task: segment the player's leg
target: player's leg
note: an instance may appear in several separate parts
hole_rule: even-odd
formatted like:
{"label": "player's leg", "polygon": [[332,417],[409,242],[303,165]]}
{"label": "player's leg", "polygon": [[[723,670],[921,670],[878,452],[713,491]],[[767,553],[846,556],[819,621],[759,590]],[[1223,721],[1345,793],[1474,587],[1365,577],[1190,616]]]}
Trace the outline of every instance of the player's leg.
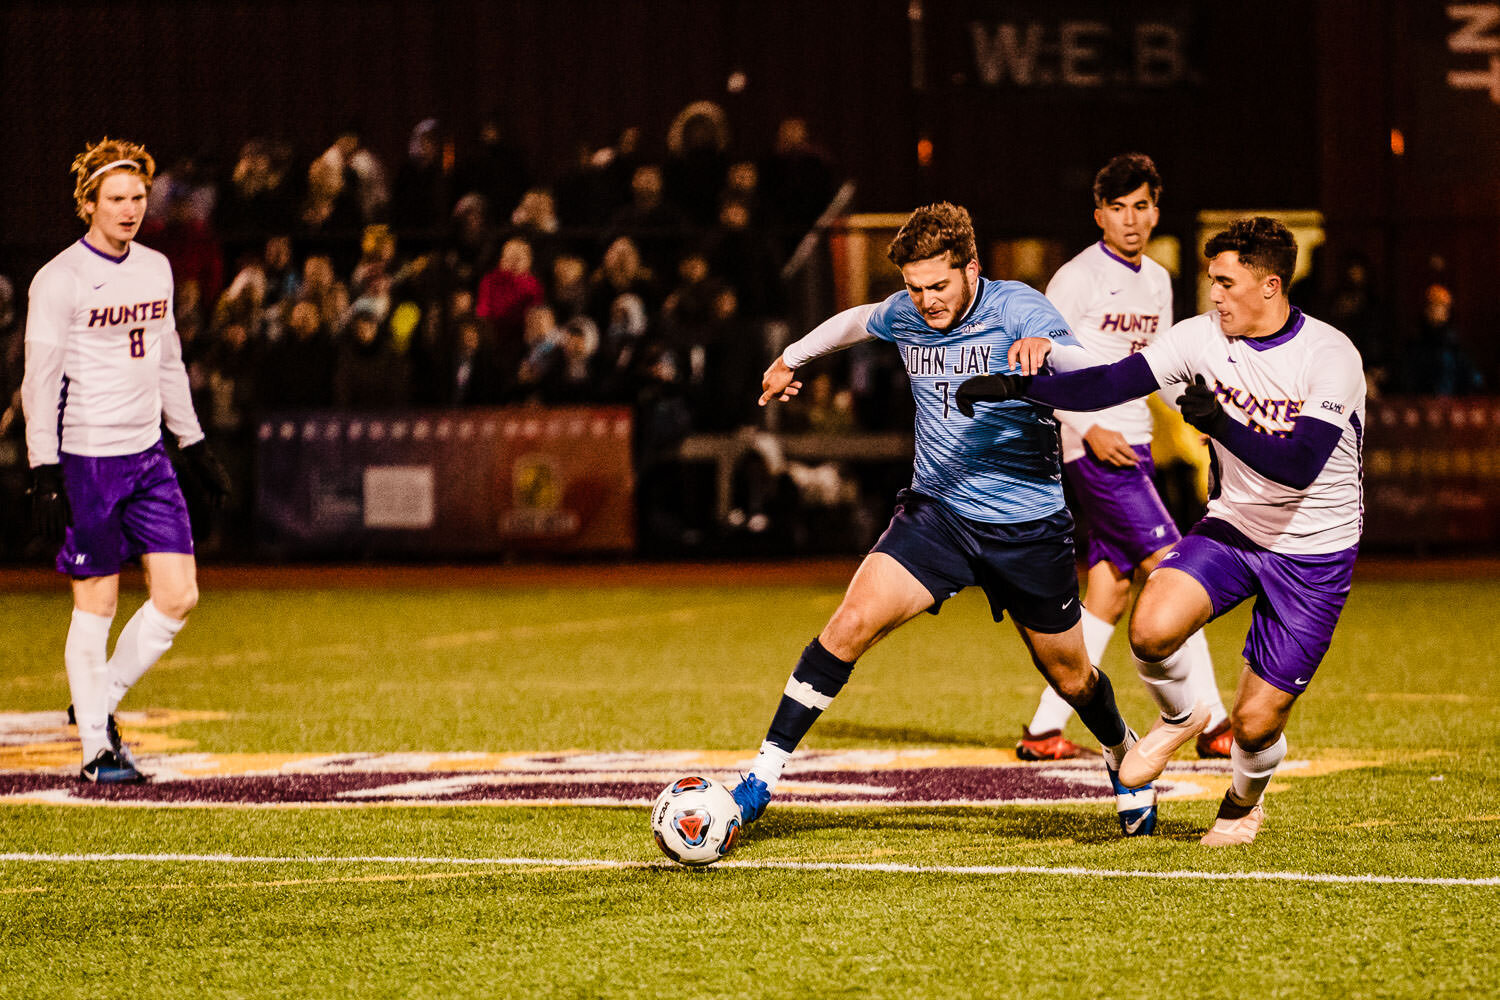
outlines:
{"label": "player's leg", "polygon": [[[1088,570],[1086,592],[1083,599],[1082,636],[1089,662],[1100,664],[1108,644],[1128,602],[1131,580],[1106,559],[1095,563]],[[1083,748],[1064,737],[1061,731],[1074,710],[1049,684],[1043,691],[1031,721],[1025,728],[1017,748],[1017,756],[1025,760],[1069,759],[1079,755]]]}
{"label": "player's leg", "polygon": [[82,781],[109,783],[144,781],[144,776],[128,761],[118,756],[118,735],[108,705],[107,647],[109,630],[118,605],[119,573],[127,549],[122,521],[122,506],[131,489],[129,463],[117,457],[89,457],[62,453],[61,463],[72,516],[56,561],[57,569],[71,578],[74,607],[63,655],[72,699],[70,713],[76,723],[83,752]]}
{"label": "player's leg", "polygon": [[1213,825],[1200,841],[1207,846],[1227,846],[1248,843],[1254,840],[1264,820],[1264,811],[1261,802],[1265,789],[1286,755],[1288,745],[1283,731],[1297,696],[1279,689],[1257,675],[1247,663],[1242,671],[1231,721],[1234,736],[1231,751],[1232,773],[1231,786],[1221,803]]}
{"label": "player's leg", "polygon": [[124,627],[108,663],[110,708],[112,712],[126,693],[170,647],[198,599],[196,567],[187,508],[165,450],[159,446],[137,456],[136,487],[122,511],[122,529],[131,553],[140,556],[149,596]]}
{"label": "player's leg", "polygon": [[165,654],[184,625],[187,614],[195,607],[198,598],[195,559],[191,554],[159,552],[141,556],[149,596],[123,628],[107,664],[109,709],[112,713],[123,697],[145,672]]}
{"label": "player's leg", "polygon": [[1160,717],[1143,739],[1133,747],[1121,766],[1121,778],[1128,783],[1146,782],[1157,778],[1177,749],[1207,728],[1209,708],[1197,703],[1189,678],[1189,661],[1181,652],[1186,639],[1206,625],[1214,610],[1207,590],[1190,574],[1170,567],[1159,567],[1150,577],[1137,600],[1130,627],[1131,644],[1139,675],[1160,709]]}
{"label": "player's leg", "polygon": [[[1181,658],[1153,668],[1136,658],[1137,672],[1143,676],[1154,671],[1170,673],[1185,669],[1192,703],[1207,705],[1209,715],[1206,729],[1197,736],[1196,747],[1199,758],[1227,758],[1232,740],[1227,710],[1219,690],[1206,637],[1201,628],[1188,636],[1175,656]],[[1174,546],[1167,544],[1141,562],[1138,572],[1146,578]]]}
{"label": "player's leg", "polygon": [[732,791],[746,824],[757,819],[769,801],[787,761],[815,722],[846,684],[859,657],[892,630],[934,605],[934,595],[903,565],[885,552],[875,551],[867,555],[852,580],[838,609],[817,637],[805,647],[788,680],[766,736],[748,776]]}
{"label": "player's leg", "polygon": [[1291,555],[1261,551],[1255,556],[1260,595],[1253,611],[1245,648],[1245,663],[1231,716],[1235,738],[1231,750],[1232,782],[1213,825],[1201,842],[1212,847],[1253,842],[1264,819],[1261,795],[1288,751],[1284,728],[1295,699],[1306,691],[1328,647],[1351,586],[1355,548],[1340,552],[1311,555]]}
{"label": "player's leg", "polygon": [[71,710],[82,746],[82,762],[88,766],[104,751],[112,750],[108,732],[108,707],[106,656],[109,631],[117,607],[119,583],[118,573],[103,576],[76,578],[72,581],[73,609],[64,649],[64,658],[71,699]]}

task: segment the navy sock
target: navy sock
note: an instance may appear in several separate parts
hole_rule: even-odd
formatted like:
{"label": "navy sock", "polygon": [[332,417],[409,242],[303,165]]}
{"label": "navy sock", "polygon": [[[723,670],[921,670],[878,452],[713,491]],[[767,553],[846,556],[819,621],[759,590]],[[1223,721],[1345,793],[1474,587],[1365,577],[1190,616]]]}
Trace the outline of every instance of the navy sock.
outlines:
{"label": "navy sock", "polygon": [[848,681],[854,665],[838,658],[827,651],[815,637],[803,651],[785,689],[766,736],[766,741],[788,752],[793,751],[826,707]]}
{"label": "navy sock", "polygon": [[1103,747],[1116,747],[1124,742],[1126,735],[1126,725],[1118,710],[1111,681],[1103,671],[1097,669],[1097,680],[1093,697],[1086,703],[1073,705],[1078,717]]}

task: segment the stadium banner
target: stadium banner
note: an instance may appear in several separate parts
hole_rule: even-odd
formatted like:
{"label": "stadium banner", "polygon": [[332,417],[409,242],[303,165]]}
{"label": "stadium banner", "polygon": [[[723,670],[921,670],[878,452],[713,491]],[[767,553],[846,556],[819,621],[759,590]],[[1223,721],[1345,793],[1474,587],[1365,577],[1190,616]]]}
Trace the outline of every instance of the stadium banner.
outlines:
{"label": "stadium banner", "polygon": [[1364,447],[1365,499],[1364,544],[1378,546],[1463,548],[1470,550],[1500,542],[1500,399],[1493,397],[1452,398],[1390,397],[1367,404],[1368,435]]}
{"label": "stadium banner", "polygon": [[635,547],[635,526],[631,412],[622,406],[484,408],[366,413],[303,411],[267,415],[257,427],[259,539],[280,553],[478,555],[627,552]]}

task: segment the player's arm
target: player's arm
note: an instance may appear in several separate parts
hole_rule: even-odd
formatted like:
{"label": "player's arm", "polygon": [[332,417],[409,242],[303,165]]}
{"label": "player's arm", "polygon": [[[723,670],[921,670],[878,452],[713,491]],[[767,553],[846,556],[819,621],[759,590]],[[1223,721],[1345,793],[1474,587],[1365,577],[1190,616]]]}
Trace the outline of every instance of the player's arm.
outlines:
{"label": "player's arm", "polygon": [[71,286],[74,280],[66,274],[43,270],[32,283],[24,338],[25,358],[21,394],[29,465],[33,467],[58,465],[60,448],[58,417],[62,396],[66,346],[72,302]]}
{"label": "player's arm", "polygon": [[876,338],[868,329],[866,324],[880,304],[872,303],[845,310],[831,317],[785,349],[764,373],[759,404],[764,406],[773,399],[788,401],[800,391],[802,383],[795,378],[797,369],[813,360]]}
{"label": "player's arm", "polygon": [[1290,435],[1285,437],[1259,432],[1231,418],[1223,408],[1214,389],[1208,386],[1200,373],[1177,400],[1185,421],[1210,436],[1257,473],[1280,484],[1299,490],[1309,487],[1324,467],[1342,436],[1343,427],[1307,414],[1298,415]]}
{"label": "player's arm", "polygon": [[970,378],[958,388],[957,405],[965,415],[973,416],[973,403],[1024,399],[1046,406],[1076,411],[1089,411],[1102,409],[1144,396],[1160,388],[1157,378],[1143,354],[1137,352],[1113,364],[1084,368],[1052,375],[994,374]]}

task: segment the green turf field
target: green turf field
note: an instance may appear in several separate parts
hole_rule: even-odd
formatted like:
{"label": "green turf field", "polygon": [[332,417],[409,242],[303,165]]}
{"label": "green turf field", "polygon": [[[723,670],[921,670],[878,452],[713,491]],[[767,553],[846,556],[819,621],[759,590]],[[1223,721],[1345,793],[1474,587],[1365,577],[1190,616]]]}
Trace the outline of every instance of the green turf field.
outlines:
{"label": "green turf field", "polygon": [[[649,839],[645,807],[418,805],[255,808],[0,804],[0,997],[912,997],[1467,997],[1494,995],[1500,922],[1500,784],[1491,765],[1500,744],[1499,581],[1359,581],[1326,662],[1291,720],[1291,757],[1331,768],[1273,785],[1266,825],[1254,846],[1209,852],[1196,842],[1215,810],[1212,798],[1163,802],[1158,837],[1121,840],[1110,805],[772,807],[727,864],[702,872],[668,866]],[[735,586],[724,576],[703,586],[454,590],[208,590],[177,645],[121,707],[177,712],[150,761],[203,755],[487,753],[680,750],[753,752],[798,652],[838,603],[837,586]],[[974,591],[906,627],[870,654],[808,740],[815,750],[1010,748],[1042,685],[1009,625],[994,626]],[[0,595],[4,713],[55,713],[67,703],[60,651],[70,603],[59,590]],[[1118,634],[1106,661],[1128,719],[1142,730],[1151,716]],[[1247,610],[1209,626],[1222,689],[1232,691]],[[117,627],[141,600],[127,592]]]}

